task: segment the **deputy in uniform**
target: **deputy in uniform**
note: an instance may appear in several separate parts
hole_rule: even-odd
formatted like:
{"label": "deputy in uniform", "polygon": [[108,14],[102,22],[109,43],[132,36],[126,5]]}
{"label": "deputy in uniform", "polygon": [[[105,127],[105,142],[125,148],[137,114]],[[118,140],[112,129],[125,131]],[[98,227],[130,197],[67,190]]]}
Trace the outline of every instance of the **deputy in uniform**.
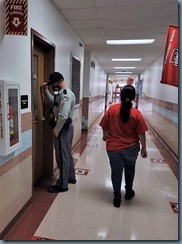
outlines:
{"label": "deputy in uniform", "polygon": [[[52,105],[51,114],[52,118],[49,122],[50,126],[53,128],[55,152],[57,165],[59,170],[59,177],[55,185],[48,187],[48,192],[54,193],[59,192],[63,192],[68,191],[68,183],[75,184],[76,182],[74,166],[72,154],[71,150],[72,146],[73,134],[73,127],[72,122],[75,103],[75,96],[73,92],[65,84],[64,78],[62,74],[58,72],[54,72],[50,74],[48,82],[43,84],[42,88],[46,97]],[[52,86],[52,90],[54,91],[54,96],[48,91],[48,86]]]}

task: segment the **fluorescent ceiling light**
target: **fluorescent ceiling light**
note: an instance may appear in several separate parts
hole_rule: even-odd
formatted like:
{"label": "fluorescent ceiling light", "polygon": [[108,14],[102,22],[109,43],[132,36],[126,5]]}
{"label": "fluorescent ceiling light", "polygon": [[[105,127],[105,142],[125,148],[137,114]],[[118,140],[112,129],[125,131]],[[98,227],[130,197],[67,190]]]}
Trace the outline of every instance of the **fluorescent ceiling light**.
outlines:
{"label": "fluorescent ceiling light", "polygon": [[110,59],[113,61],[141,61],[141,58],[119,58],[117,59]]}
{"label": "fluorescent ceiling light", "polygon": [[137,67],[114,67],[114,69],[135,69]]}
{"label": "fluorescent ceiling light", "polygon": [[132,72],[127,72],[123,71],[121,72],[114,72],[116,73],[129,74],[134,73]]}
{"label": "fluorescent ceiling light", "polygon": [[136,40],[106,40],[106,43],[110,45],[124,45],[139,44],[149,44],[153,43],[155,39],[138,39]]}
{"label": "fluorescent ceiling light", "polygon": [[128,77],[130,75],[115,75],[118,77],[123,76],[121,77],[126,76]]}

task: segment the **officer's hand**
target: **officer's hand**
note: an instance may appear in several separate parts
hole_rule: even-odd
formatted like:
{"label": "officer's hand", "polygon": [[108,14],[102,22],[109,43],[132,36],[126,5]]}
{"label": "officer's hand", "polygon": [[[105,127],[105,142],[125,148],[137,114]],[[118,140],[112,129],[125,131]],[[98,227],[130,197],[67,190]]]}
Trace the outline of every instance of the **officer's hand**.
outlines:
{"label": "officer's hand", "polygon": [[46,90],[48,86],[47,87],[47,83],[43,83],[40,87],[44,92]]}
{"label": "officer's hand", "polygon": [[53,132],[54,136],[58,137],[59,135],[59,133],[55,132]]}

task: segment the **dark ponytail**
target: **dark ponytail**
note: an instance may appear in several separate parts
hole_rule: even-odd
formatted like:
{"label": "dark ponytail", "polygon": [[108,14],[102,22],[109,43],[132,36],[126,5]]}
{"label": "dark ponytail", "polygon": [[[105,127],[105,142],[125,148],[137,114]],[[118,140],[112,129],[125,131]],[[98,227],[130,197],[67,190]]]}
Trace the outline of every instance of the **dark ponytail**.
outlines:
{"label": "dark ponytail", "polygon": [[123,123],[125,123],[129,120],[131,107],[132,107],[132,100],[134,100],[135,96],[136,92],[135,94],[135,89],[134,87],[130,85],[126,85],[126,87],[125,85],[121,91],[121,94],[120,95],[121,101],[120,116]]}

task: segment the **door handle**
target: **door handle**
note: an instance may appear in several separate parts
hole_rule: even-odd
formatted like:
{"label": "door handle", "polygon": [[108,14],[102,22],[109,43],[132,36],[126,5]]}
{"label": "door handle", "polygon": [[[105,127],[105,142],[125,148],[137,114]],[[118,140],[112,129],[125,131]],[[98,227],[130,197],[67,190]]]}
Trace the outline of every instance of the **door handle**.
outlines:
{"label": "door handle", "polygon": [[40,117],[41,121],[45,121],[47,119],[43,116]]}
{"label": "door handle", "polygon": [[38,120],[36,119],[34,119],[33,123],[34,121],[34,124],[37,124]]}

